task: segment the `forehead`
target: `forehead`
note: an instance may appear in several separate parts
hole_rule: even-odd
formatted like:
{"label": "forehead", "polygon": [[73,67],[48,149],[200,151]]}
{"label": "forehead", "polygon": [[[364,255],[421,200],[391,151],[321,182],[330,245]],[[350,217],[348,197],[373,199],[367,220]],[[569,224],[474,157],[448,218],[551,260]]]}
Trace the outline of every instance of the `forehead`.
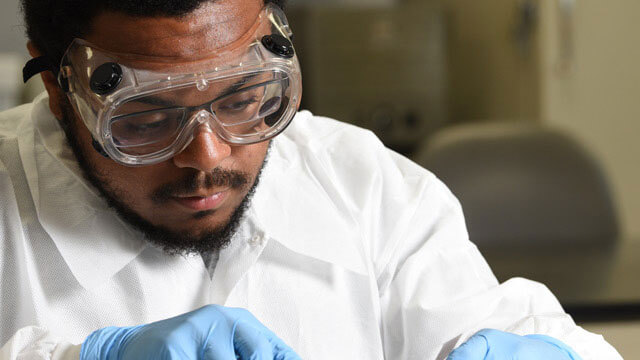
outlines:
{"label": "forehead", "polygon": [[101,48],[111,52],[179,60],[183,61],[200,58],[234,42],[250,29],[255,22],[263,5],[263,0],[218,0],[205,3],[193,12],[183,17],[135,17],[120,13],[112,12],[105,12],[100,14],[94,19],[90,33],[86,36],[86,40]]}

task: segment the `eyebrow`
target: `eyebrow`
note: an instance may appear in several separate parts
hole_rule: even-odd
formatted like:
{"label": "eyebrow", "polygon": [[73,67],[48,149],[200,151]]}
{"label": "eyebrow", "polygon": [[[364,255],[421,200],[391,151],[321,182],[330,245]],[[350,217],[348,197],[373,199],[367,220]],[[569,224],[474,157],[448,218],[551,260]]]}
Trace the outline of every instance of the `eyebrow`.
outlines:
{"label": "eyebrow", "polygon": [[[167,99],[157,96],[144,96],[137,99],[132,100],[131,102],[135,102],[152,105],[160,106],[169,108],[170,107],[184,107],[171,100]],[[242,87],[245,83],[252,79],[257,77],[259,74],[251,74],[245,76],[236,82],[232,84],[227,87],[222,91],[220,96],[216,97],[213,101],[217,100],[227,95],[236,91]]]}
{"label": "eyebrow", "polygon": [[146,96],[130,101],[133,102],[159,106],[164,107],[179,107],[179,105],[173,101],[156,96]]}

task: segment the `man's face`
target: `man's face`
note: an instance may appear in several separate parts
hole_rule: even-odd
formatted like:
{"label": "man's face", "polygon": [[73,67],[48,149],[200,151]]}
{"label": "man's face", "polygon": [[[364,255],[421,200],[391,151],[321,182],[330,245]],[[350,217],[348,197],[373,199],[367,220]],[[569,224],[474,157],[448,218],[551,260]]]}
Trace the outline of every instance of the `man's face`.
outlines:
{"label": "man's face", "polygon": [[[125,219],[146,233],[151,240],[173,252],[216,250],[227,242],[248,200],[248,194],[256,181],[266,156],[269,143],[264,142],[252,145],[232,146],[219,139],[206,125],[199,126],[186,149],[168,161],[149,166],[137,167],[126,167],[100,155],[91,145],[92,138],[88,130],[66,102],[61,105],[64,115],[71,124],[68,134],[81,166],[94,184]],[[100,48],[111,52],[142,55],[166,59],[168,70],[172,63],[190,62],[207,54],[215,54],[216,50],[235,41],[253,25],[263,5],[262,0],[219,0],[204,5],[193,13],[183,18],[137,18],[115,13],[102,13],[95,20],[86,40]],[[202,101],[196,98],[182,99],[186,105],[192,105]]]}

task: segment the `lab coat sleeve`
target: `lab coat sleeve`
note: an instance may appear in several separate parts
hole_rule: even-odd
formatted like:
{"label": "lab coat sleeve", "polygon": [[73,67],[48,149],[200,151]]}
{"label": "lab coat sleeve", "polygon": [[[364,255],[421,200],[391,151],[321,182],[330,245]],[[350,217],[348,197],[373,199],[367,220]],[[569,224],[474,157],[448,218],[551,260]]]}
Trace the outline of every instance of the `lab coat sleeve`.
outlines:
{"label": "lab coat sleeve", "polygon": [[79,360],[81,346],[59,341],[52,336],[50,332],[41,327],[30,326],[19,329],[14,335],[0,350],[0,360]]}
{"label": "lab coat sleeve", "polygon": [[[21,230],[22,226],[19,209],[14,194],[14,188],[7,169],[0,156],[0,279],[4,280],[0,284],[0,295],[5,292],[11,293],[18,292],[21,285],[17,272],[25,271],[23,266],[24,254],[21,250],[24,243]],[[51,359],[56,360],[79,359],[79,346],[74,345],[56,340],[48,330],[41,327],[31,326],[19,328],[15,333],[11,333],[10,325],[4,324],[0,320],[0,333],[4,337],[6,332],[12,335],[0,349],[0,360],[22,360]],[[10,152],[4,147],[0,138],[0,154]],[[4,298],[0,296],[0,304]]]}
{"label": "lab coat sleeve", "polygon": [[[621,359],[620,355],[601,336],[589,333],[576,325],[570,316],[566,314],[553,294],[542,284],[518,278],[499,284],[486,262],[474,244],[469,241],[461,207],[449,190],[436,177],[395,153],[380,158],[379,164],[388,168],[382,172],[380,208],[396,210],[381,213],[387,223],[397,224],[388,230],[378,229],[384,244],[376,258],[377,277],[382,311],[382,328],[385,357],[389,359],[445,359],[448,353],[482,328],[493,328],[521,335],[537,333],[552,336],[568,344],[585,359]],[[384,187],[389,184],[397,186],[400,181],[405,182],[403,194]]]}

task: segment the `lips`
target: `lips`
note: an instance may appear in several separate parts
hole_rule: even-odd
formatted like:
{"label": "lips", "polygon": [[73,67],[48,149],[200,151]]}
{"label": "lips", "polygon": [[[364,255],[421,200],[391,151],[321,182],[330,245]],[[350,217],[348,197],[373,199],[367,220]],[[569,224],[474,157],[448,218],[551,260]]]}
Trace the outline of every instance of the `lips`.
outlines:
{"label": "lips", "polygon": [[220,207],[226,198],[227,194],[227,190],[218,192],[211,195],[203,196],[179,197],[175,197],[173,198],[177,203],[186,208],[192,210],[199,211],[214,210]]}

